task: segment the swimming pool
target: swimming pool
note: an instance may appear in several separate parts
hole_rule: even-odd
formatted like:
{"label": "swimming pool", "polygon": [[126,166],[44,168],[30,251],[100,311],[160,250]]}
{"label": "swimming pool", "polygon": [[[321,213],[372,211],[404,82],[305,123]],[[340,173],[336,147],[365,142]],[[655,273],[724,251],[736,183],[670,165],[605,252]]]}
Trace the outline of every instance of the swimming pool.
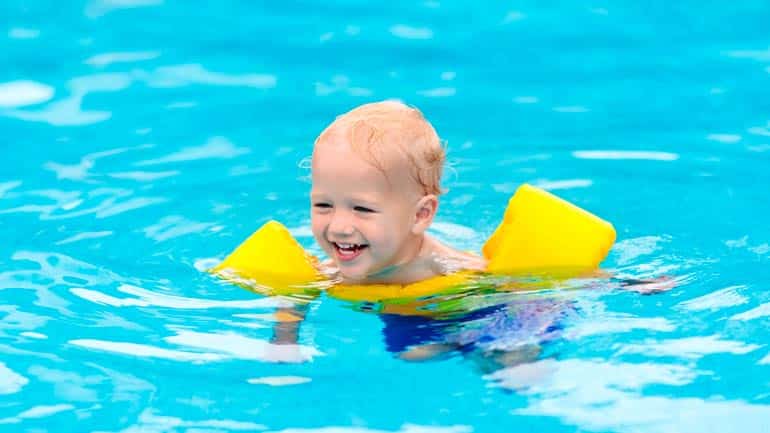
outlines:
{"label": "swimming pool", "polygon": [[[10,0],[0,5],[0,156],[0,431],[155,432],[497,432],[502,431],[761,432],[770,420],[770,293],[767,289],[770,258],[770,50],[770,6],[760,1],[640,6],[632,2],[494,3],[462,5],[451,2],[191,2],[152,0],[97,0],[61,3]],[[316,134],[333,116],[359,103],[393,97],[420,107],[448,144],[451,164],[435,234],[463,248],[478,249],[497,224],[510,194],[523,181],[545,188],[615,223],[619,240],[603,267],[627,278],[671,277],[677,285],[666,293],[644,296],[601,282],[585,282],[572,289],[516,296],[477,295],[482,313],[452,323],[426,324],[419,318],[381,316],[328,296],[311,301],[297,347],[271,344],[274,309],[282,303],[216,280],[203,271],[269,218],[280,219],[312,251],[303,161]],[[410,362],[398,353],[415,342],[472,341],[482,349],[450,351],[429,362]],[[486,355],[500,352],[524,359],[504,369]],[[526,349],[523,354],[495,344],[512,342]]]}

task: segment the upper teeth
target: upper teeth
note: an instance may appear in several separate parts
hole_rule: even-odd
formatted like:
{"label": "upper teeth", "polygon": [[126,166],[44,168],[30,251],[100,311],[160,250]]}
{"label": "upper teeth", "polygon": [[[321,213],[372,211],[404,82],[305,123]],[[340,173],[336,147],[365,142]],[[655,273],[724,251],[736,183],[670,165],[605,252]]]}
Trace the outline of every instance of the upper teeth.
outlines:
{"label": "upper teeth", "polygon": [[348,244],[338,243],[337,245],[341,248],[352,248],[356,245],[354,244]]}

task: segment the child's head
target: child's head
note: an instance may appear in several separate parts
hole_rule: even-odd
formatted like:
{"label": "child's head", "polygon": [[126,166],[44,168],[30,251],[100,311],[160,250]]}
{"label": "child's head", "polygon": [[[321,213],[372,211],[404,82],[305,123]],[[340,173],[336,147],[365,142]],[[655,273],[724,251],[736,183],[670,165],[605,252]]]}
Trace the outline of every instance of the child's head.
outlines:
{"label": "child's head", "polygon": [[387,280],[387,273],[414,259],[420,250],[424,232],[431,223],[437,208],[444,157],[444,150],[434,129],[418,110],[394,101],[385,101],[360,106],[339,117],[321,133],[315,143],[312,161],[312,189],[311,193],[313,233],[319,244],[339,266],[343,279],[354,281],[373,279]]}

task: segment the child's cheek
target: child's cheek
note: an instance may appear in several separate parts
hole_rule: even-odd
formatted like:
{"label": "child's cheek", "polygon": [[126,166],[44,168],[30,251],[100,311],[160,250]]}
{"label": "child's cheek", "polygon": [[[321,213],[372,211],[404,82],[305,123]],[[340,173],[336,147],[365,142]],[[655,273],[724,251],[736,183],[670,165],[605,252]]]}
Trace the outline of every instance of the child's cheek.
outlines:
{"label": "child's cheek", "polygon": [[311,230],[317,243],[323,248],[326,248],[325,241],[325,237],[324,233],[325,231],[325,227],[324,216],[320,215],[312,214],[311,217]]}

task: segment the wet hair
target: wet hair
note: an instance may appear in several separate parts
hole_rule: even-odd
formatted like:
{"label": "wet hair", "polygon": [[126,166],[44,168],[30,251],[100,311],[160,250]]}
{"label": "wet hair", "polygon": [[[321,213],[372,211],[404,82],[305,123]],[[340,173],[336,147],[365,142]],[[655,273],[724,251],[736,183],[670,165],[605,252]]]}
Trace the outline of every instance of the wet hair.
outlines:
{"label": "wet hair", "polygon": [[405,163],[412,177],[425,194],[439,195],[443,192],[440,185],[445,158],[445,150],[435,130],[418,109],[406,105],[398,101],[389,100],[361,105],[338,117],[319,135],[315,142],[316,146],[335,135],[344,134],[351,146],[352,150],[364,158],[387,176],[395,168],[401,168]]}

